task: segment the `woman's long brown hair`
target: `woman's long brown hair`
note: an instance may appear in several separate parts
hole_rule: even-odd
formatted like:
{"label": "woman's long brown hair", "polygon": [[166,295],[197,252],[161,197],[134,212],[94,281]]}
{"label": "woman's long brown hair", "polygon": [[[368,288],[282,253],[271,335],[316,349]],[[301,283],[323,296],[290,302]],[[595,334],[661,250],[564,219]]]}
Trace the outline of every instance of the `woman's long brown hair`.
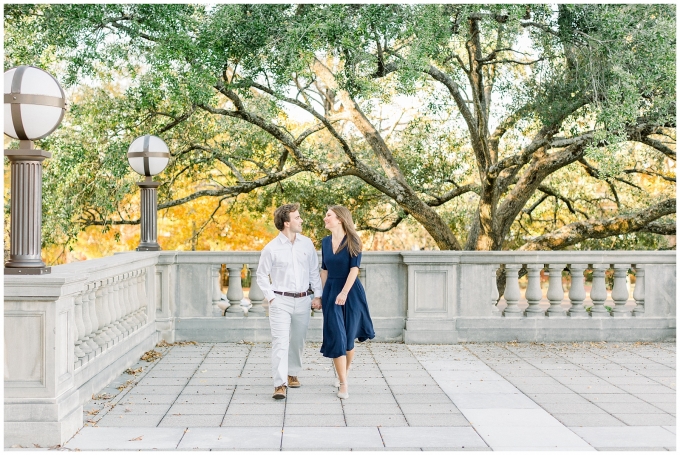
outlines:
{"label": "woman's long brown hair", "polygon": [[358,256],[362,251],[362,242],[356,230],[350,211],[343,206],[337,205],[329,207],[329,210],[332,210],[340,221],[346,234],[346,238],[342,242],[338,248],[338,252],[346,246],[347,246],[351,256]]}

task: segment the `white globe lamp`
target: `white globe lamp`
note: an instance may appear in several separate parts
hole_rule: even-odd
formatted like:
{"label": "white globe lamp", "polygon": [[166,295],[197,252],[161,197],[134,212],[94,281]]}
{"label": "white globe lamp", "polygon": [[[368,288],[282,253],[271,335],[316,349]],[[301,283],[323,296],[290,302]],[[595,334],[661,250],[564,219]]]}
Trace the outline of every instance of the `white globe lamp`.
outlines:
{"label": "white globe lamp", "polygon": [[137,251],[157,251],[162,250],[157,241],[157,189],[160,183],[152,180],[152,176],[159,174],[166,168],[170,158],[169,148],[161,138],[153,135],[145,135],[134,140],[129,147],[127,155],[130,167],[139,174],[146,178],[136,184],[140,187],[141,197],[141,213],[140,222],[141,226],[140,241]]}
{"label": "white globe lamp", "polygon": [[33,141],[44,138],[53,132],[61,124],[66,108],[64,91],[52,75],[39,68],[24,65],[9,69],[4,74],[4,133],[11,138],[19,140],[19,150],[4,150],[4,155],[10,161],[11,167],[10,214],[10,257],[4,268],[5,275],[33,275],[50,273],[51,268],[46,266],[41,258],[42,192],[42,161],[51,157],[51,153],[35,149]]}

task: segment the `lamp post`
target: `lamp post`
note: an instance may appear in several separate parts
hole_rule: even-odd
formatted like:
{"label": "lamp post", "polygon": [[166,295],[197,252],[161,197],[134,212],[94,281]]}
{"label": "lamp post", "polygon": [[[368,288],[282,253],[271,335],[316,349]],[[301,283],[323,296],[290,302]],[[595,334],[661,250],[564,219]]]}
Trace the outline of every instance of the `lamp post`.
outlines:
{"label": "lamp post", "polygon": [[4,269],[5,274],[37,275],[50,273],[51,268],[46,266],[41,257],[42,193],[42,161],[51,157],[51,153],[35,149],[33,141],[44,138],[53,132],[62,121],[66,106],[64,92],[55,78],[44,70],[30,66],[19,66],[4,72],[4,134],[20,141],[19,150],[3,150],[11,164],[10,216],[10,258]]}
{"label": "lamp post", "polygon": [[169,162],[170,155],[168,147],[161,138],[151,135],[145,135],[134,140],[130,146],[127,154],[129,163],[132,169],[146,178],[142,181],[137,183],[141,192],[141,228],[140,243],[136,251],[157,251],[161,250],[157,240],[157,189],[160,183],[152,180],[152,176],[156,175],[163,171]]}

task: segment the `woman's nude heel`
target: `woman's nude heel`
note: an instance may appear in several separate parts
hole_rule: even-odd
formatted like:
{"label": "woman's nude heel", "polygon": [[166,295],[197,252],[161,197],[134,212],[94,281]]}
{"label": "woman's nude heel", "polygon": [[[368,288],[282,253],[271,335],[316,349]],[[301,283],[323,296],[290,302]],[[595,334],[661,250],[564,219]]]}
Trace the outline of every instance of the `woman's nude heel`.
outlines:
{"label": "woman's nude heel", "polygon": [[[339,388],[341,383],[340,382],[339,378],[336,378],[335,382],[334,383],[334,387]],[[347,375],[349,372],[350,368],[347,369]]]}
{"label": "woman's nude heel", "polygon": [[[349,393],[347,392],[343,393],[339,391],[338,390],[337,396],[342,399],[348,399],[349,395]],[[339,385],[346,385],[346,383],[339,383]]]}

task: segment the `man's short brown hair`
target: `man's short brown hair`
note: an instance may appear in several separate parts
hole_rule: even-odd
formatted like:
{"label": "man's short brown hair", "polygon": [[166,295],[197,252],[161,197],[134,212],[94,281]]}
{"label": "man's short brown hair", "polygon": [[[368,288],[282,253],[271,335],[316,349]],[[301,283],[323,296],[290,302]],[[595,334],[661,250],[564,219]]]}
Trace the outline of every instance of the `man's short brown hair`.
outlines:
{"label": "man's short brown hair", "polygon": [[290,213],[297,211],[299,211],[300,205],[299,203],[291,203],[289,204],[285,204],[277,208],[274,213],[274,223],[277,229],[281,232],[284,228],[284,223],[290,221]]}

